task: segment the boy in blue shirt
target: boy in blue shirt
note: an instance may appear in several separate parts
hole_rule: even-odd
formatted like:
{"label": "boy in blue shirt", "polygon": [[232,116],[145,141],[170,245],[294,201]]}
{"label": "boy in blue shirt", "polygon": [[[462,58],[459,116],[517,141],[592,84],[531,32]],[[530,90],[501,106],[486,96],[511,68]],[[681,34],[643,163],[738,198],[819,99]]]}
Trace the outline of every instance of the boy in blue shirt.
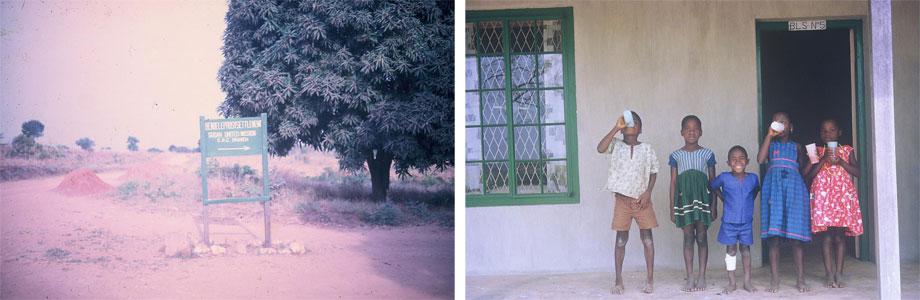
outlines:
{"label": "boy in blue shirt", "polygon": [[728,162],[731,172],[723,172],[710,183],[710,187],[715,193],[717,198],[723,198],[723,211],[722,222],[718,236],[718,241],[727,246],[727,252],[725,260],[730,282],[724,289],[723,293],[732,293],[736,288],[735,276],[736,256],[739,242],[741,251],[744,270],[744,281],[743,288],[749,292],[755,292],[756,288],[751,283],[751,268],[750,247],[753,243],[753,233],[752,229],[754,205],[755,198],[759,191],[759,180],[756,174],[744,172],[748,162],[747,152],[743,147],[736,145],[729,150]]}

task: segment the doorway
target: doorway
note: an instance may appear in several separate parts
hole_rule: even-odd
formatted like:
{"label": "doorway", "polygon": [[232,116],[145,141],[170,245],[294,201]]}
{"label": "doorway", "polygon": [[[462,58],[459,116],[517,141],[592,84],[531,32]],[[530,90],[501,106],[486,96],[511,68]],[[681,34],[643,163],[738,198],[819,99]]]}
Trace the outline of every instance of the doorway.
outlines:
{"label": "doorway", "polygon": [[[847,255],[866,261],[872,259],[873,224],[869,195],[866,126],[866,109],[864,95],[862,57],[862,20],[827,20],[825,28],[818,30],[794,30],[802,27],[790,26],[790,22],[757,22],[757,47],[759,111],[759,145],[774,113],[781,111],[788,112],[794,124],[793,139],[801,145],[813,143],[821,144],[819,133],[820,123],[827,118],[836,119],[842,132],[841,143],[853,145],[856,149],[861,171],[861,180],[856,180],[865,233],[858,238],[848,238]],[[820,243],[812,242],[805,246],[806,257],[821,256]],[[768,262],[767,248],[763,247],[763,262]],[[761,177],[767,168],[763,164]]]}

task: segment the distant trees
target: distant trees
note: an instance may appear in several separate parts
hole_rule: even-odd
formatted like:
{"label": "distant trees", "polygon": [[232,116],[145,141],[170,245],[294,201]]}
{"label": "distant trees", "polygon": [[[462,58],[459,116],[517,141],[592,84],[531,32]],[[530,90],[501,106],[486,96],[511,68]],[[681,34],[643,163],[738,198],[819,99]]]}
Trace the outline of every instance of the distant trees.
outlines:
{"label": "distant trees", "polygon": [[34,120],[30,120],[23,123],[21,127],[21,134],[16,136],[12,141],[12,148],[9,155],[13,157],[29,157],[40,156],[41,150],[41,145],[36,142],[35,138],[43,136],[45,126],[40,121]]}
{"label": "distant trees", "polygon": [[139,141],[139,139],[133,136],[129,136],[127,140],[128,146],[128,150],[133,151],[138,151],[139,149],[138,145]]}
{"label": "distant trees", "polygon": [[87,137],[83,137],[75,141],[75,144],[81,147],[81,149],[88,151],[93,151],[93,147],[95,146],[95,142]]}
{"label": "distant trees", "polygon": [[170,148],[169,146],[168,151],[178,153],[186,153],[197,152],[193,149],[189,149],[189,148],[184,146],[180,146],[170,145]]}
{"label": "distant trees", "polygon": [[29,137],[34,139],[35,138],[43,136],[43,132],[45,127],[40,121],[35,120],[31,120],[22,124],[22,135]]}

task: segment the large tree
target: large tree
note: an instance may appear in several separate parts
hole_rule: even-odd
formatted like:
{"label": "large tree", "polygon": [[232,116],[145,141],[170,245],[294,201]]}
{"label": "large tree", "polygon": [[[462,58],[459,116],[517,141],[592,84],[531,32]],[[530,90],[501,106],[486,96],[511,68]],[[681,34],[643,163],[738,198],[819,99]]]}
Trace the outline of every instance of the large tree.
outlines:
{"label": "large tree", "polygon": [[263,112],[268,114],[269,147],[272,154],[284,156],[296,144],[302,143],[320,150],[331,150],[336,153],[342,169],[352,171],[363,169],[366,163],[372,179],[372,195],[375,200],[386,199],[391,166],[402,176],[414,168],[421,171],[453,165],[453,3],[448,1],[418,0],[365,1],[345,0],[288,1],[239,0],[230,2],[223,48],[225,59],[218,76],[226,97],[219,110],[226,117],[255,116]]}

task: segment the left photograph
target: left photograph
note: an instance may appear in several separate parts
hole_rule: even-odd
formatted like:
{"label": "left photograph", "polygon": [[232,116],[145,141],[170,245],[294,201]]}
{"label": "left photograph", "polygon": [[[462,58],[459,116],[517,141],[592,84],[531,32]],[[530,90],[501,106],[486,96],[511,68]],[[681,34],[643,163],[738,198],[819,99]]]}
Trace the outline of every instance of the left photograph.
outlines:
{"label": "left photograph", "polygon": [[454,297],[454,3],[449,1],[113,1],[51,1],[0,1],[0,299],[44,298],[403,299],[450,299]]}

